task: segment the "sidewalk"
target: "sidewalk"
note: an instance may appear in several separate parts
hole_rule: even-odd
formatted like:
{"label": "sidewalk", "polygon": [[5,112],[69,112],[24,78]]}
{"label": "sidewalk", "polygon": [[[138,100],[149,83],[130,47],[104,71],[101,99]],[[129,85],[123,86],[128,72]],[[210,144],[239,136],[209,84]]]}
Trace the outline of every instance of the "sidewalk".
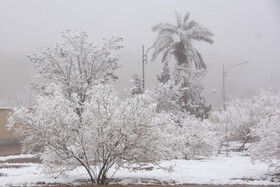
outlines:
{"label": "sidewalk", "polygon": [[20,144],[14,144],[10,145],[0,145],[0,156],[4,156],[11,155],[21,154],[20,148]]}

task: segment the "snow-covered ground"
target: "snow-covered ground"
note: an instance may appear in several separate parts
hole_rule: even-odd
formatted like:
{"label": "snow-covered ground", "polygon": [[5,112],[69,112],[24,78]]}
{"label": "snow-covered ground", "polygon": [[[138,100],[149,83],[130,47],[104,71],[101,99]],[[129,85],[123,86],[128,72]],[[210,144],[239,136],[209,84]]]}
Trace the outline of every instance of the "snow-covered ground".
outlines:
{"label": "snow-covered ground", "polygon": [[[229,157],[223,156],[225,155],[214,156],[210,158],[201,160],[181,160],[163,161],[155,165],[151,165],[140,167],[121,168],[114,177],[114,183],[129,184],[158,183],[157,184],[165,183],[174,184],[245,184],[280,185],[280,180],[275,178],[273,175],[273,171],[268,171],[267,166],[263,163],[257,162],[253,164],[249,157],[242,155],[242,153],[236,153],[232,152]],[[56,183],[79,184],[79,182],[87,180],[88,176],[86,172],[83,168],[79,168],[66,174],[55,175],[45,174],[41,174],[41,164],[35,163],[11,163],[5,162],[11,159],[30,158],[34,155],[18,155],[16,156],[12,156],[0,157],[0,179],[0,186],[19,185],[34,185],[37,183]],[[110,174],[114,173],[112,170]]]}

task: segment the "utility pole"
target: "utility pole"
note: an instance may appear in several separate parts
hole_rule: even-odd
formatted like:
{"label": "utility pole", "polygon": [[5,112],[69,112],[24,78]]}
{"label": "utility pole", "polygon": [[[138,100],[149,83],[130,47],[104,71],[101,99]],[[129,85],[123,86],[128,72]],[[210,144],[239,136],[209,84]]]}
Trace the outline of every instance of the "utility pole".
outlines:
{"label": "utility pole", "polygon": [[144,45],[142,45],[142,79],[143,83],[142,81],[143,88],[143,92],[145,88],[145,76],[144,72],[145,68],[144,70],[144,65],[146,58],[145,60],[145,55],[144,50],[145,52],[144,47]]}
{"label": "utility pole", "polygon": [[154,48],[152,47],[148,48],[145,53],[145,50],[144,45],[142,45],[142,77],[143,83],[142,81],[143,87],[143,92],[145,88],[145,72],[144,74],[145,68],[145,62],[147,63],[148,56],[147,56],[150,49]]}
{"label": "utility pole", "polygon": [[226,108],[226,91],[225,80],[227,73],[228,69],[229,69],[236,66],[242,65],[250,62],[248,61],[245,62],[231,65],[227,67],[226,68],[223,63],[223,67],[223,92],[222,90],[223,96],[223,110],[227,109]]}
{"label": "utility pole", "polygon": [[[236,64],[234,64],[229,66],[225,68],[224,63],[222,68],[223,72],[223,92],[222,90],[223,97],[222,95],[223,99],[223,110],[226,110],[226,92],[225,79],[227,74],[227,70],[233,67],[241,65],[248,63],[250,62],[248,61],[245,62]],[[226,120],[226,156],[228,156],[228,151],[229,153],[228,146],[229,148],[228,139],[228,123]]]}
{"label": "utility pole", "polygon": [[225,68],[223,63],[223,89],[222,93],[223,101],[223,109],[224,111],[226,106],[225,105],[226,96],[225,98],[225,81],[226,73]]}

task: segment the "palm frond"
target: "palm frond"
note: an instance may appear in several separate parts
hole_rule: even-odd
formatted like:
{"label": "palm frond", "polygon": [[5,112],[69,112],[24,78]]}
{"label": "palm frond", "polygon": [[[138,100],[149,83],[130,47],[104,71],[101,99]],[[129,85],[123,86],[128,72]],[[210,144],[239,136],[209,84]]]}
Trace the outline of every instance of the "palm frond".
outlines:
{"label": "palm frond", "polygon": [[159,34],[154,43],[153,46],[155,48],[152,59],[153,61],[160,54],[162,53],[162,61],[166,61],[167,58],[173,56],[179,65],[183,65],[184,64],[188,66],[194,65],[196,69],[206,69],[206,64],[205,64],[201,55],[198,50],[193,47],[192,41],[203,41],[207,42],[211,44],[214,42],[212,38],[213,34],[211,31],[194,21],[188,21],[190,17],[190,12],[184,15],[183,20],[181,14],[176,13],[175,11],[175,15],[177,24],[175,25],[168,23],[162,23],[155,25],[152,29]]}
{"label": "palm frond", "polygon": [[183,24],[185,24],[189,18],[190,17],[190,13],[188,13],[190,12],[186,13],[183,19]]}
{"label": "palm frond", "polygon": [[152,58],[152,60],[156,60],[154,59],[161,53],[165,51],[166,51],[170,50],[168,49],[171,48],[173,41],[171,37],[167,38],[162,37],[158,37],[153,46],[154,48],[154,52]]}
{"label": "palm frond", "polygon": [[214,42],[212,38],[213,34],[210,30],[206,28],[199,25],[198,25],[191,30],[190,34],[190,38],[191,38],[198,41],[203,41],[207,42],[211,44]]}
{"label": "palm frond", "polygon": [[184,24],[183,28],[184,30],[188,30],[192,29],[192,28],[197,26],[199,24],[195,21],[191,21],[186,24]]}
{"label": "palm frond", "polygon": [[175,15],[177,23],[177,27],[180,28],[182,24],[182,18],[181,14],[180,14],[176,12],[175,11]]}
{"label": "palm frond", "polygon": [[165,50],[162,58],[162,62],[166,62],[167,57],[171,54],[170,53],[171,48],[167,49],[166,52]]}
{"label": "palm frond", "polygon": [[205,70],[207,69],[201,54],[200,54],[198,50],[192,47],[191,47],[189,55],[189,59],[191,62],[191,63],[195,65],[196,69],[205,69]]}
{"label": "palm frond", "polygon": [[164,23],[160,23],[152,27],[152,31],[155,31],[153,32],[160,30],[163,24]]}

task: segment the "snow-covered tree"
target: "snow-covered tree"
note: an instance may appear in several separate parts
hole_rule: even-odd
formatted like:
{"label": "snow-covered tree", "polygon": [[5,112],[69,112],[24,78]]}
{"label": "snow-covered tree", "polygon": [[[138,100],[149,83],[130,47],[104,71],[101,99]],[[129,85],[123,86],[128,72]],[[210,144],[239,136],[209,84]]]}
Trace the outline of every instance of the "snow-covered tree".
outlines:
{"label": "snow-covered tree", "polygon": [[275,110],[277,110],[280,106],[280,100],[279,93],[273,93],[269,91],[262,91],[259,95],[243,98],[233,98],[228,104],[227,109],[218,115],[217,116],[217,120],[222,123],[227,123],[228,125],[230,138],[235,139],[241,140],[241,145],[239,149],[243,151],[247,142],[254,141],[260,137],[255,135],[257,134],[252,133],[252,129],[258,128],[258,124],[264,119],[274,114]]}
{"label": "snow-covered tree", "polygon": [[280,171],[280,112],[279,108],[274,111],[274,112],[262,119],[261,120],[252,131],[253,135],[258,137],[259,140],[250,147],[250,153],[253,160],[260,160],[265,162],[269,164],[269,166],[274,168],[279,171]]}
{"label": "snow-covered tree", "polygon": [[172,55],[175,59],[178,65],[182,65],[184,64],[189,66],[194,65],[198,69],[206,69],[206,66],[201,55],[198,50],[193,47],[193,41],[204,41],[211,44],[213,43],[213,38],[212,40],[213,33],[206,28],[200,25],[195,21],[189,21],[190,13],[185,14],[183,18],[179,13],[176,13],[176,24],[164,23],[160,23],[156,25],[152,28],[153,31],[159,33],[153,45],[154,49],[153,59],[155,59],[159,54],[163,54],[162,58],[162,62],[168,61]]}
{"label": "snow-covered tree", "polygon": [[160,83],[162,82],[157,83],[156,85],[151,88],[150,92],[148,92],[153,99],[157,106],[157,112],[164,112],[176,114],[176,113],[181,112],[180,101],[181,96],[182,96],[179,89],[179,86],[175,84],[173,80],[170,80],[165,83]]}
{"label": "snow-covered tree", "polygon": [[202,92],[203,88],[201,81],[201,79],[204,75],[205,72],[200,70],[193,70],[185,66],[176,66],[174,70],[173,75],[168,81],[164,83],[158,82],[156,86],[151,89],[151,95],[155,100],[159,112],[170,112],[175,114],[179,112],[185,112],[191,114],[189,115],[194,115],[198,118],[204,119],[208,117],[208,114],[212,106],[206,104],[206,100]]}
{"label": "snow-covered tree", "polygon": [[213,42],[212,38],[213,34],[206,28],[193,21],[188,22],[190,14],[188,12],[183,18],[180,14],[176,13],[176,23],[175,25],[168,23],[160,23],[154,26],[153,29],[158,35],[153,45],[154,49],[153,60],[160,54],[163,54],[162,61],[166,63],[164,67],[163,76],[158,77],[159,81],[165,82],[169,79],[167,69],[167,62],[169,62],[171,57],[174,57],[176,62],[173,77],[173,82],[180,87],[179,91],[181,95],[179,104],[184,111],[201,118],[207,118],[211,107],[206,105],[206,100],[202,93],[202,85],[200,81],[205,72],[198,70],[205,70],[206,66],[201,55],[198,50],[193,47],[193,41],[204,41],[212,44]]}
{"label": "snow-covered tree", "polygon": [[214,128],[213,124],[206,120],[202,120],[188,114],[184,112],[181,112],[176,114],[168,113],[161,113],[160,121],[157,123],[162,125],[162,130],[165,135],[164,138],[165,138],[164,142],[167,142],[166,149],[172,152],[172,156],[177,159],[192,159],[203,156],[211,156],[212,154],[217,152],[219,143],[217,142],[219,141]]}
{"label": "snow-covered tree", "polygon": [[41,52],[29,56],[30,59],[34,64],[39,73],[38,77],[33,77],[33,86],[42,90],[45,86],[44,82],[54,82],[58,84],[62,87],[64,94],[70,97],[71,93],[77,93],[82,103],[85,99],[86,92],[94,85],[99,82],[106,82],[109,78],[116,79],[117,77],[113,71],[120,67],[120,64],[114,52],[123,46],[119,44],[122,38],[118,37],[113,37],[109,39],[104,38],[102,44],[95,44],[89,41],[87,33],[84,30],[80,29],[78,30],[63,30],[62,35],[65,42],[58,43],[53,47],[46,48]]}
{"label": "snow-covered tree", "polygon": [[[138,163],[153,162],[166,157],[170,153],[162,140],[160,124],[162,119],[158,118],[154,104],[152,104],[151,99],[144,94],[129,98],[122,102],[118,99],[116,90],[109,86],[98,84],[89,89],[86,95],[86,99],[82,105],[79,100],[79,95],[75,92],[70,95],[71,99],[63,94],[63,90],[57,85],[52,83],[45,90],[46,94],[38,97],[37,101],[33,109],[21,108],[15,109],[14,113],[10,116],[8,126],[15,129],[17,134],[24,137],[23,144],[23,150],[27,152],[40,154],[39,155],[47,172],[60,172],[72,170],[82,165],[89,174],[92,183],[101,184],[107,183],[109,178],[108,173],[109,169],[117,169],[125,163]],[[80,107],[83,109],[80,115],[75,110]]]}
{"label": "snow-covered tree", "polygon": [[162,73],[159,75],[157,75],[157,79],[159,83],[163,83],[163,84],[167,83],[170,79],[170,76],[168,64],[166,61],[164,64]]}
{"label": "snow-covered tree", "polygon": [[212,112],[209,120],[213,122],[212,123],[215,133],[216,131],[216,136],[219,142],[219,146],[218,153],[220,154],[222,150],[223,146],[224,148],[225,146],[228,151],[228,144],[230,136],[232,132],[233,127],[230,122],[231,122],[231,113],[226,111],[215,111],[213,112]]}
{"label": "snow-covered tree", "polygon": [[138,74],[134,74],[132,77],[131,84],[132,82],[131,93],[132,95],[141,94],[143,93],[143,81],[140,75]]}
{"label": "snow-covered tree", "polygon": [[174,78],[175,84],[179,86],[179,91],[182,96],[180,98],[180,103],[182,110],[196,116],[196,117],[201,118],[203,119],[208,117],[208,114],[211,109],[211,105],[206,105],[206,100],[202,92],[203,88],[203,86],[201,80],[205,73],[205,71],[201,70],[193,70],[187,66],[185,65],[181,65],[183,66],[176,66],[174,72]]}
{"label": "snow-covered tree", "polygon": [[254,125],[251,131],[251,136],[257,137],[257,141],[251,145],[249,149],[251,156],[253,160],[259,160],[264,161],[269,164],[270,167],[274,167],[276,170],[280,171],[280,92],[262,91],[261,94],[254,98],[254,104],[258,106],[255,107],[256,115],[253,117],[258,119],[258,123]]}

